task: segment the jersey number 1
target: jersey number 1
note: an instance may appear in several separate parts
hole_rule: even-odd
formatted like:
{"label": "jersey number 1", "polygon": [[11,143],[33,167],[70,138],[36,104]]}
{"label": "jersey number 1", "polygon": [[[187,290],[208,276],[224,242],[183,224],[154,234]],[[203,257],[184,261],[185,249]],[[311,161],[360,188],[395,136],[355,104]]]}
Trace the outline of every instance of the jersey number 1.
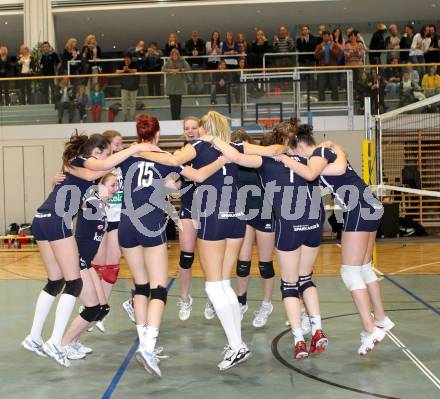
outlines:
{"label": "jersey number 1", "polygon": [[155,165],[153,164],[155,163],[147,162],[141,162],[138,166],[139,170],[138,181],[138,187],[148,187],[152,184],[153,178],[153,171],[149,168]]}

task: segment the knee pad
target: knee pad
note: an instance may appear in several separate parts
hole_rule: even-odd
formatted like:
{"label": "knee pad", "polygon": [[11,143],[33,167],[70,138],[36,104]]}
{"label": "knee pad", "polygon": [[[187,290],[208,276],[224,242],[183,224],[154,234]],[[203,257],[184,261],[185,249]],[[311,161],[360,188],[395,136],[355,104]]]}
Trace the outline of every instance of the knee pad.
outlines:
{"label": "knee pad", "polygon": [[164,302],[165,305],[167,301],[167,290],[166,288],[159,285],[157,288],[152,288],[151,291],[151,295],[150,300],[157,299],[155,300],[160,300]]}
{"label": "knee pad", "polygon": [[102,265],[92,264],[91,265],[95,270],[100,279],[102,279],[104,270],[105,270],[105,266]]}
{"label": "knee pad", "polygon": [[143,284],[141,285],[135,284],[135,288],[134,295],[142,295],[148,298],[150,295],[151,290],[150,289],[150,285],[148,282],[147,284]]}
{"label": "knee pad", "polygon": [[101,321],[107,316],[110,311],[110,306],[107,304],[103,305],[100,305],[99,313],[97,319],[95,320],[100,321]]}
{"label": "knee pad", "polygon": [[78,297],[80,294],[83,286],[83,282],[81,278],[78,278],[78,279],[66,281],[66,282],[63,293],[66,294],[76,297]]}
{"label": "knee pad", "polygon": [[180,256],[180,260],[179,264],[182,269],[189,269],[192,267],[194,259],[194,253],[189,252],[185,252],[181,251]]}
{"label": "knee pad", "polygon": [[101,275],[102,280],[110,284],[115,284],[117,280],[120,267],[119,265],[107,265],[103,267],[102,277]]}
{"label": "knee pad", "polygon": [[250,273],[251,265],[251,261],[244,261],[238,260],[237,262],[236,273],[238,277],[248,277]]}
{"label": "knee pad", "polygon": [[299,299],[299,286],[298,282],[287,282],[283,280],[281,280],[281,285],[280,287],[282,295],[282,299],[290,298],[294,297]]}
{"label": "knee pad", "polygon": [[376,273],[375,273],[371,262],[368,262],[370,263],[361,266],[361,270],[363,281],[364,279],[365,284],[368,284],[378,280]]}
{"label": "knee pad", "polygon": [[81,317],[85,320],[89,322],[92,322],[98,320],[98,317],[100,313],[100,306],[99,304],[94,306],[89,307],[85,307],[83,311],[80,314]]}
{"label": "knee pad", "polygon": [[266,262],[259,261],[259,268],[260,274],[263,279],[269,279],[274,277],[276,275],[275,274],[272,261]]}
{"label": "knee pad", "polygon": [[349,291],[361,289],[365,289],[366,285],[363,278],[361,266],[354,266],[342,265],[340,271],[341,276],[344,283]]}
{"label": "knee pad", "polygon": [[304,292],[307,288],[315,287],[315,285],[312,279],[313,273],[308,274],[310,275],[300,276],[299,277],[299,291],[302,296]]}
{"label": "knee pad", "polygon": [[59,294],[60,294],[63,288],[65,283],[64,279],[56,280],[52,280],[48,279],[48,281],[43,290],[50,295],[55,297]]}

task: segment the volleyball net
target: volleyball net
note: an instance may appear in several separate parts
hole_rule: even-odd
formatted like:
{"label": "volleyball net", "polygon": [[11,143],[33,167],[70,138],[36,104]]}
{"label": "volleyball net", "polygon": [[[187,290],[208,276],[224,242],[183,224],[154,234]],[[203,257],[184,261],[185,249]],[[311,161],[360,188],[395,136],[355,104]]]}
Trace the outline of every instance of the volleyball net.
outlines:
{"label": "volleyball net", "polygon": [[[364,170],[364,178],[370,171],[370,183],[378,185],[378,193],[384,203],[399,204],[399,216],[411,218],[424,226],[440,226],[440,94],[419,101],[376,117],[376,129],[374,149],[370,151],[370,170]],[[365,158],[364,149],[364,169],[368,167]],[[375,167],[375,174],[371,172]]]}

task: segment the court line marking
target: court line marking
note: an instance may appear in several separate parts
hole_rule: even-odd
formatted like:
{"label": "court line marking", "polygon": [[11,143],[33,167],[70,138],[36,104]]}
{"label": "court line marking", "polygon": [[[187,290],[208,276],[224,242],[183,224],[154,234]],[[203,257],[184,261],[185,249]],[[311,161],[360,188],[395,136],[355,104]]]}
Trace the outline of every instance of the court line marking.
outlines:
{"label": "court line marking", "polygon": [[419,359],[417,357],[396,335],[389,331],[386,333],[395,344],[422,372],[436,387],[436,388],[440,390],[440,379],[434,375],[428,367]]}
{"label": "court line marking", "polygon": [[437,264],[440,264],[440,261],[435,261],[437,262],[432,262],[415,266],[405,268],[388,274],[389,276],[391,275],[395,275],[406,271],[413,270]]}
{"label": "court line marking", "polygon": [[[103,395],[101,399],[109,399],[112,395],[122,377],[133,357],[139,344],[139,340],[137,336],[131,346],[128,353],[119,367],[109,385]],[[167,287],[167,293],[171,289],[176,279],[175,277],[171,277],[168,282]]]}

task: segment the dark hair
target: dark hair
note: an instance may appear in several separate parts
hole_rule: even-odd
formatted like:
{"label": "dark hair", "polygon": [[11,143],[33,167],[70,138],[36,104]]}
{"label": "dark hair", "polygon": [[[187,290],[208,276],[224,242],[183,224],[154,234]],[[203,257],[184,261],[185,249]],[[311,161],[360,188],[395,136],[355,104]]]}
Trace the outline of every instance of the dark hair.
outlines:
{"label": "dark hair", "polygon": [[322,32],[322,36],[327,35],[331,36],[331,35],[330,31],[326,30]]}
{"label": "dark hair", "polygon": [[251,144],[254,144],[254,141],[252,137],[242,128],[237,128],[231,135],[231,141],[235,142],[236,141],[245,141]]}
{"label": "dark hair", "polygon": [[140,142],[147,141],[151,141],[160,129],[159,122],[157,118],[151,115],[144,114],[136,115],[136,119],[137,141]]}
{"label": "dark hair", "polygon": [[436,25],[432,24],[430,24],[429,26],[428,24],[429,28],[434,28],[434,32],[438,31],[437,30],[437,29]]}
{"label": "dark hair", "polygon": [[124,52],[123,58],[128,58],[132,59],[132,54],[130,52],[126,52],[125,54]]}
{"label": "dark hair", "polygon": [[359,32],[358,30],[354,30],[350,32],[349,37],[349,38],[354,35],[355,36],[357,37],[359,33]]}
{"label": "dark hair", "polygon": [[157,47],[157,42],[153,41],[152,41],[148,43],[148,47],[151,47],[149,46],[153,45]]}
{"label": "dark hair", "polygon": [[[341,28],[337,27],[339,28],[335,28],[332,33],[332,37],[334,41],[338,42],[340,44],[344,43],[343,42],[342,32]],[[336,31],[339,31],[340,34],[338,39],[336,41],[335,35]]]}
{"label": "dark hair", "polygon": [[[213,47],[214,45],[215,44],[220,48],[220,32],[218,31],[213,31],[211,34],[211,46]],[[218,33],[218,37],[216,41],[216,43],[215,43],[214,43],[214,33]]]}
{"label": "dark hair", "polygon": [[412,30],[413,33],[415,30],[414,26],[410,24],[408,24],[404,26]]}
{"label": "dark hair", "polygon": [[425,25],[421,28],[420,33],[421,37],[424,38],[425,38],[425,31],[428,27],[429,29],[429,25]]}
{"label": "dark hair", "polygon": [[302,124],[298,126],[297,125],[297,130],[296,135],[294,135],[291,139],[289,143],[289,147],[296,148],[299,143],[303,143],[308,146],[312,145],[316,145],[316,143],[313,136],[313,126],[311,125],[306,124]]}
{"label": "dark hair", "polygon": [[41,44],[44,45],[46,44],[50,46],[50,43],[47,41],[45,41]]}
{"label": "dark hair", "polygon": [[261,143],[265,146],[274,144],[278,144],[282,145],[286,144],[286,141],[289,141],[291,137],[295,135],[297,130],[298,118],[290,118],[289,121],[280,123],[273,128],[272,132],[263,136]]}
{"label": "dark hair", "polygon": [[77,130],[71,137],[70,140],[66,143],[62,158],[64,167],[70,167],[73,159],[81,155],[89,156],[95,147],[102,151],[110,146],[110,142],[107,138],[100,134],[93,134],[89,137],[84,134],[79,134]]}

